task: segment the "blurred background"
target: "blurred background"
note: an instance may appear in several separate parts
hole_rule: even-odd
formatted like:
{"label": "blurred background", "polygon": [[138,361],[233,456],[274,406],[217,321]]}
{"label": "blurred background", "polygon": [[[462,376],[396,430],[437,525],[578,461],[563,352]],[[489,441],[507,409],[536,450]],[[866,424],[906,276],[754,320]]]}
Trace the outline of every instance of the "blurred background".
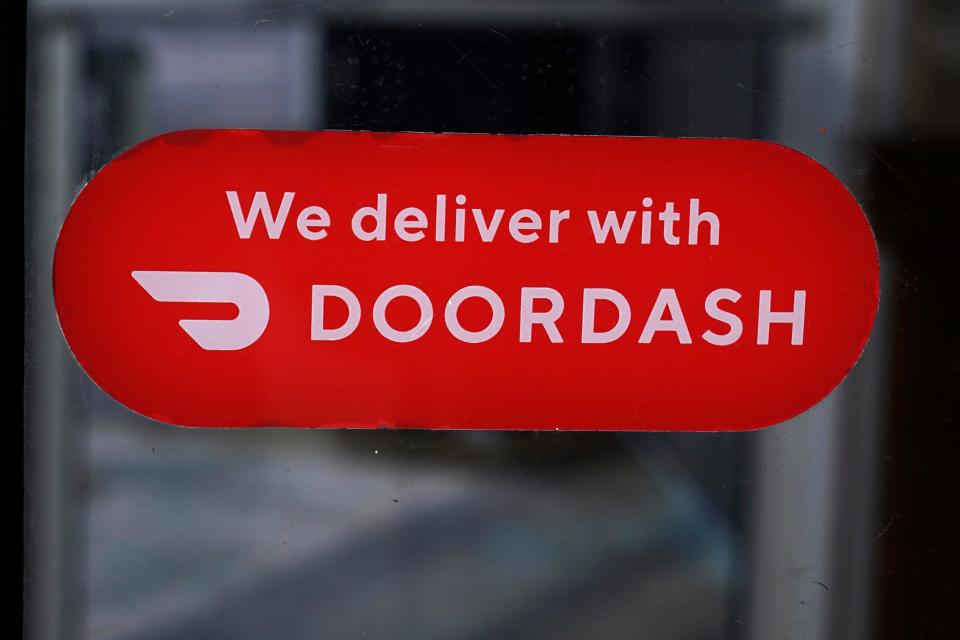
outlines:
{"label": "blurred background", "polygon": [[[760,0],[726,3],[691,0],[356,0],[36,0],[28,5],[26,173],[26,637],[48,639],[455,638],[847,639],[956,638],[960,587],[958,487],[960,359],[953,299],[957,296],[960,168],[960,3],[950,0]],[[86,378],[68,352],[53,312],[50,270],[56,234],[80,185],[121,150],[160,132],[194,127],[734,137],[773,140],[800,150],[827,166],[858,198],[878,235],[884,280],[876,329],[859,365],[829,398],[789,423],[752,433],[726,434],[246,430],[189,430],[151,422],[117,405]]]}

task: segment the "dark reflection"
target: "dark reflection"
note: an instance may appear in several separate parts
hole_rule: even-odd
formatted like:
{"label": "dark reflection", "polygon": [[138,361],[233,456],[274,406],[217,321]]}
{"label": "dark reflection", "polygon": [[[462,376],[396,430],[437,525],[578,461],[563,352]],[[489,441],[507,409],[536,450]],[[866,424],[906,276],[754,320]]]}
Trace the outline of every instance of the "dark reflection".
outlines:
{"label": "dark reflection", "polygon": [[[115,627],[121,637],[302,638],[354,636],[427,638],[524,637],[545,633],[572,638],[643,628],[664,637],[713,637],[724,629],[743,581],[742,534],[723,499],[732,497],[731,478],[718,471],[720,454],[698,479],[683,460],[678,437],[563,433],[379,431],[195,431],[133,422],[123,413],[93,430],[92,507],[88,526],[94,540],[91,595],[105,626],[92,628],[92,636]],[[135,603],[172,611],[149,625],[130,607]],[[736,447],[733,436],[712,436],[717,452]]]}

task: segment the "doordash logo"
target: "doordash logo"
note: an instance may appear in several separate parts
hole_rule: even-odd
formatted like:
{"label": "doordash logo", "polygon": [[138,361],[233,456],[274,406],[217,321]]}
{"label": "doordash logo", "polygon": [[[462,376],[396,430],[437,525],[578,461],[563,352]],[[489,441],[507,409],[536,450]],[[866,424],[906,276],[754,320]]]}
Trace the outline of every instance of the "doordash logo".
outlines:
{"label": "doordash logo", "polygon": [[[233,320],[180,320],[179,325],[203,350],[243,350],[258,340],[266,328],[269,317],[269,303],[265,292],[258,282],[246,274],[207,272],[133,271],[132,276],[156,301],[163,302],[230,303],[239,311]],[[499,334],[505,323],[505,306],[501,296],[487,286],[471,285],[456,291],[443,306],[446,329],[455,339],[472,344],[486,342]],[[379,295],[373,305],[373,324],[381,337],[397,343],[411,342],[424,336],[434,321],[434,304],[426,292],[412,285],[400,284],[388,288]],[[355,332],[361,320],[361,302],[351,290],[339,285],[313,285],[310,340],[343,340]],[[583,290],[580,343],[609,343],[623,336],[631,321],[632,312],[628,300],[615,289],[587,288]],[[560,291],[547,287],[521,287],[520,292],[518,342],[532,342],[535,327],[539,326],[551,343],[564,343],[557,324],[566,304]],[[692,339],[675,289],[661,289],[645,322],[638,343],[651,343],[658,331],[674,335],[680,344],[690,344]],[[771,325],[784,324],[790,327],[789,340],[792,345],[803,345],[806,291],[793,291],[793,307],[788,311],[771,311],[771,290],[760,290],[756,344],[769,345]],[[717,289],[707,295],[703,306],[706,315],[727,327],[723,333],[706,330],[700,338],[713,345],[730,346],[742,337],[743,322],[738,316],[720,308],[720,301],[737,302],[743,296],[733,289]],[[398,298],[408,298],[419,307],[419,316],[414,326],[406,330],[397,329],[387,318],[387,307]],[[472,331],[465,328],[459,317],[460,306],[473,297],[489,306],[490,319],[483,329]],[[338,327],[327,327],[324,320],[326,298],[335,298],[347,306],[347,316]],[[616,311],[616,322],[612,328],[600,331],[596,327],[597,302],[609,303]],[[545,311],[533,311],[540,301],[549,306]]]}
{"label": "doordash logo", "polygon": [[249,276],[241,273],[216,272],[137,271],[130,274],[158,302],[228,303],[237,306],[238,314],[233,320],[207,320],[185,319],[178,322],[182,329],[199,345],[205,350],[237,350],[250,346],[263,334],[269,319],[269,303],[265,292],[259,283]]}
{"label": "doordash logo", "polygon": [[813,160],[781,146],[755,141],[553,136],[264,132],[216,130],[169,133],[136,146],[106,166],[79,194],[60,233],[54,267],[54,298],[65,337],[80,364],[110,395],[140,413],[179,425],[221,427],[245,426],[700,430],[750,430],[790,418],[824,398],[854,365],[868,339],[879,299],[877,247],[863,214],[844,186]]}

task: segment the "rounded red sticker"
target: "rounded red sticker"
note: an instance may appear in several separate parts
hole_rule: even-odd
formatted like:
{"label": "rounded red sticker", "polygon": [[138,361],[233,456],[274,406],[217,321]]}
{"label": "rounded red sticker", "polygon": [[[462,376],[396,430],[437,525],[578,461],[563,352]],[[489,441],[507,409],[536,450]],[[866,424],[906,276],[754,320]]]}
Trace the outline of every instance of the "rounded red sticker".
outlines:
{"label": "rounded red sticker", "polygon": [[828,394],[855,364],[868,338],[878,305],[879,260],[873,235],[858,204],[840,182],[814,160],[777,144],[744,140],[213,130],[170,133],[144,142],[109,162],[81,192],[66,218],[57,245],[54,269],[55,302],[64,335],[79,363],[95,382],[125,406],[158,420],[186,426],[394,427],[531,429],[740,430],[772,425],[801,413]]}

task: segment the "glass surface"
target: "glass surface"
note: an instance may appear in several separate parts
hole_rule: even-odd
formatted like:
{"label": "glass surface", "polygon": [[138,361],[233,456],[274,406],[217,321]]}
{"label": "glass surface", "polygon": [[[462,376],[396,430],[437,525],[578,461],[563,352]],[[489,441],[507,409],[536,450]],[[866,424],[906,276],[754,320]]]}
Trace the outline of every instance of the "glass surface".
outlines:
{"label": "glass surface", "polygon": [[[711,639],[951,637],[958,525],[952,463],[960,453],[956,431],[957,340],[943,292],[955,290],[957,221],[953,193],[960,169],[960,13],[950,1],[752,2],[472,2],[258,2],[119,0],[40,0],[30,3],[28,24],[26,274],[27,631],[35,638],[600,638]],[[50,273],[55,236],[79,187],[118,152],[157,133],[196,127],[636,135],[755,138],[782,142],[815,158],[843,181],[862,204],[879,237],[883,277],[878,323],[860,364],[829,398],[788,424],[742,434],[452,432],[320,430],[190,430],[149,421],[116,404],[85,376],[68,351],[53,312]]]}

